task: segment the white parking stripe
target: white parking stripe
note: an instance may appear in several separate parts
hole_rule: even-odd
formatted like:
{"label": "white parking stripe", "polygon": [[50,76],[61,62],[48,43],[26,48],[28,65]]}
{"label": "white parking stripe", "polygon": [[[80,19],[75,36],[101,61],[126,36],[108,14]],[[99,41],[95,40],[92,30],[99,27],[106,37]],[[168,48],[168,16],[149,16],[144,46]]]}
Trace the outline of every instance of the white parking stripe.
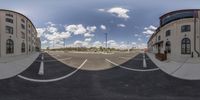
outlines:
{"label": "white parking stripe", "polygon": [[149,69],[136,69],[130,68],[123,66],[117,64],[107,59],[105,59],[106,61],[112,64],[121,68],[133,71],[144,72],[150,71],[154,71],[159,70],[159,68]]}
{"label": "white parking stripe", "polygon": [[44,62],[42,61],[40,65],[40,68],[38,74],[40,75],[44,75]]}
{"label": "white parking stripe", "polygon": [[145,53],[143,53],[143,67],[146,68],[147,66],[146,60],[145,57]]}
{"label": "white parking stripe", "polygon": [[83,67],[83,65],[87,62],[87,58],[77,69],[70,73],[62,77],[57,78],[53,79],[42,80],[38,79],[34,79],[26,77],[21,75],[17,75],[18,77],[23,79],[26,80],[33,82],[43,82],[41,83],[49,82],[53,82],[65,79],[66,78],[71,76],[77,72],[77,71]]}

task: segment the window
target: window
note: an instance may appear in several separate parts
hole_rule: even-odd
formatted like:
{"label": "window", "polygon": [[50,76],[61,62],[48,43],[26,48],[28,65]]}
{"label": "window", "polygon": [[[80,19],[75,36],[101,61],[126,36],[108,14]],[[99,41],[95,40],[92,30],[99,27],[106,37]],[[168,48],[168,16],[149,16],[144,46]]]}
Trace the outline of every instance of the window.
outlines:
{"label": "window", "polygon": [[6,52],[7,54],[11,54],[14,53],[14,44],[13,40],[9,39],[6,41]]}
{"label": "window", "polygon": [[6,17],[6,22],[13,23],[13,19],[7,18]]}
{"label": "window", "polygon": [[25,20],[23,19],[20,20],[24,23],[25,23]]}
{"label": "window", "polygon": [[24,39],[25,39],[25,33],[23,32],[21,32],[21,38]]}
{"label": "window", "polygon": [[25,51],[25,45],[24,41],[21,45],[21,52],[24,53]]}
{"label": "window", "polygon": [[25,29],[25,25],[23,24],[21,24],[21,28],[24,29]]}
{"label": "window", "polygon": [[167,41],[165,47],[165,49],[167,53],[171,53],[171,45],[170,41]]}
{"label": "window", "polygon": [[13,15],[11,14],[6,14],[6,16],[13,17]]}
{"label": "window", "polygon": [[31,46],[29,44],[29,53],[31,50]]}
{"label": "window", "polygon": [[6,33],[13,34],[13,27],[9,26],[6,26]]}
{"label": "window", "polygon": [[186,38],[184,38],[181,43],[181,53],[184,54],[191,54],[191,44],[190,39]]}
{"label": "window", "polygon": [[161,36],[158,36],[158,41],[161,40]]}
{"label": "window", "polygon": [[167,30],[166,33],[166,37],[170,36],[171,34],[171,30]]}
{"label": "window", "polygon": [[184,25],[182,26],[181,27],[181,32],[189,32],[191,30],[191,26],[189,25]]}
{"label": "window", "polygon": [[179,12],[168,15],[165,17],[161,19],[161,26],[162,26],[171,22],[177,20],[185,18],[193,18],[194,16],[194,11],[185,11],[183,12]]}

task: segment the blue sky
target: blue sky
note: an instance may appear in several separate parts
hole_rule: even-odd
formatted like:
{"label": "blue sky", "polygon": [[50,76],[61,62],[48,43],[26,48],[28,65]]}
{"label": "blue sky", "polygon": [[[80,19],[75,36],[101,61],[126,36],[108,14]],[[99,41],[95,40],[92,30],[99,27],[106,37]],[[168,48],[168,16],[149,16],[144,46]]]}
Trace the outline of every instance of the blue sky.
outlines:
{"label": "blue sky", "polygon": [[97,47],[105,45],[105,34],[103,33],[108,33],[108,43],[110,47],[123,48],[127,48],[134,46],[141,47],[145,47],[147,41],[152,32],[159,24],[159,17],[164,14],[171,11],[183,9],[193,9],[191,8],[200,9],[200,0],[31,0],[0,0],[0,9],[7,9],[17,11],[25,15],[31,19],[34,24],[38,29],[42,43],[42,47],[45,48],[49,45],[51,48],[62,47],[65,43],[67,47],[68,46],[84,46],[86,47],[97,46]]}

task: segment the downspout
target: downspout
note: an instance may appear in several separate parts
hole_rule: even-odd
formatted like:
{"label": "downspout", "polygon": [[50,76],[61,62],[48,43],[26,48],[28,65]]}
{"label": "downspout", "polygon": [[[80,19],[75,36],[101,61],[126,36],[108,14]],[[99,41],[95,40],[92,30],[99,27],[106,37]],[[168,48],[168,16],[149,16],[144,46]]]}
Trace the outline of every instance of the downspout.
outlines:
{"label": "downspout", "polygon": [[195,10],[194,15],[194,50],[198,55],[198,57],[200,57],[200,53],[197,51],[196,46],[196,24],[197,12]]}

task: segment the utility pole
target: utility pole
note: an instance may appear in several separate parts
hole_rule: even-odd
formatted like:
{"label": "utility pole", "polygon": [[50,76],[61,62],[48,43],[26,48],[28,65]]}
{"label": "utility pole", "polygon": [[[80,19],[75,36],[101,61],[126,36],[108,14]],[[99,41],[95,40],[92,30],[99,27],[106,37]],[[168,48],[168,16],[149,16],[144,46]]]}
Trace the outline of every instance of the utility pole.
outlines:
{"label": "utility pole", "polygon": [[63,43],[64,49],[66,46],[66,42],[65,44],[66,40],[67,39],[63,38]]}
{"label": "utility pole", "polygon": [[129,41],[127,41],[127,45],[128,53],[130,52],[129,43]]}
{"label": "utility pole", "polygon": [[107,46],[108,48],[107,41],[107,35],[109,34],[105,33],[105,37],[106,43],[106,52],[107,50]]}

